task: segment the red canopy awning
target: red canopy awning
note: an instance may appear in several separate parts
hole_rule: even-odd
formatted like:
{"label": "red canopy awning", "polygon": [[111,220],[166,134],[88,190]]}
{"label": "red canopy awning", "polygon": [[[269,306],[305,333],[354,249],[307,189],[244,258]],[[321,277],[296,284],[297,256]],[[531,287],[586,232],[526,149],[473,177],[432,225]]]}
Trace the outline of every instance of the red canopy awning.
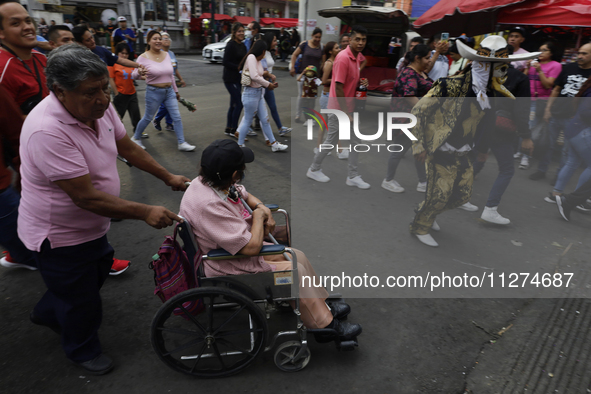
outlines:
{"label": "red canopy awning", "polygon": [[533,0],[441,0],[432,7],[413,23],[413,29],[423,36],[430,36],[438,33],[449,32],[451,37],[458,36],[464,33],[470,36],[493,32],[496,24],[496,17],[500,9],[512,5],[521,3]]}
{"label": "red canopy awning", "polygon": [[234,19],[238,22],[244,25],[247,25],[256,20],[252,17],[248,16],[235,16]]}
{"label": "red canopy awning", "polygon": [[591,0],[539,0],[537,1],[530,1],[505,8],[500,12],[497,19],[497,23],[501,24],[520,25],[553,26],[591,27]]}
{"label": "red canopy awning", "polygon": [[[218,21],[234,20],[234,18],[228,15],[224,14],[217,14],[216,12],[215,16],[215,20]],[[200,19],[211,19],[211,13],[202,13],[200,17]]]}
{"label": "red canopy awning", "polygon": [[261,18],[260,21],[261,25],[269,25],[273,24],[275,28],[276,27],[279,28],[283,27],[286,28],[297,27],[298,23],[298,19],[296,18]]}

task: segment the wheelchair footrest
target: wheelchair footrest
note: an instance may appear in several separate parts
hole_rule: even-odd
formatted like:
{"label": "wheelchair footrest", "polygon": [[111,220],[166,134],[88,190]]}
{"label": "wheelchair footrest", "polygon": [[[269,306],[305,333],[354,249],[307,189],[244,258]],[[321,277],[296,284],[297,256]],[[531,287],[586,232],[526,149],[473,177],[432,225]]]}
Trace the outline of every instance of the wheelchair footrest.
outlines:
{"label": "wheelchair footrest", "polygon": [[337,342],[337,349],[343,351],[350,351],[354,350],[354,348],[358,346],[358,343],[357,338],[351,339],[353,340],[340,341],[340,343]]}

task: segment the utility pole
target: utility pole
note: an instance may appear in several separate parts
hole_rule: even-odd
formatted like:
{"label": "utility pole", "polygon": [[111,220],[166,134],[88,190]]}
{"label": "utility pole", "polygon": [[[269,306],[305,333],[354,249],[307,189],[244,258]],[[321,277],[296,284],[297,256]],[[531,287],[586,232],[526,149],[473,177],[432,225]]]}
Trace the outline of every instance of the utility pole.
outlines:
{"label": "utility pole", "polygon": [[211,0],[210,7],[211,5],[211,20],[210,24],[211,34],[211,41],[212,43],[217,42],[215,32],[216,25],[215,24],[215,15],[216,11],[215,0]]}
{"label": "utility pole", "polygon": [[143,16],[141,10],[141,1],[143,0],[135,0],[136,15],[137,27],[138,34],[137,35],[137,52],[142,54],[145,50],[144,45],[144,38],[142,28],[143,20]]}
{"label": "utility pole", "polygon": [[308,8],[309,0],[305,0],[305,7],[304,24],[303,28],[304,28],[302,40],[302,42],[306,40],[307,40],[307,30],[308,12]]}

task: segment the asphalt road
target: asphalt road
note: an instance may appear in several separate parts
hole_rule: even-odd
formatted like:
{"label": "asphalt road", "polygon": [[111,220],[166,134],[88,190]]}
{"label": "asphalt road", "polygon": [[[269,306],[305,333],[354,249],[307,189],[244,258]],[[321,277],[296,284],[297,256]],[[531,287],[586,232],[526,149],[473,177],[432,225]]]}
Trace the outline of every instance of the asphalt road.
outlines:
{"label": "asphalt road", "polygon": [[[468,390],[469,377],[490,342],[506,340],[497,334],[510,324],[518,325],[523,311],[535,314],[530,298],[541,294],[497,288],[490,291],[457,288],[447,291],[404,292],[399,289],[377,288],[340,289],[354,308],[349,321],[362,323],[364,329],[356,351],[340,353],[331,345],[311,343],[312,360],[305,370],[291,374],[279,371],[273,364],[272,354],[263,354],[248,371],[227,379],[199,380],[176,373],[159,361],[150,344],[149,326],[161,302],[153,294],[153,273],[146,267],[169,230],[156,230],[141,222],[126,220],[112,225],[108,236],[118,258],[133,260],[131,268],[121,276],[110,278],[102,289],[104,316],[100,334],[104,351],[114,359],[117,368],[109,375],[94,378],[67,362],[53,331],[30,324],[28,314],[45,290],[39,274],[22,270],[0,270],[0,386],[5,393],[84,393],[241,392],[275,393],[279,391],[305,393],[335,392],[428,393],[459,393]],[[479,276],[518,272],[556,273],[575,272],[574,289],[584,291],[588,279],[582,272],[590,253],[591,216],[575,213],[568,224],[557,215],[556,207],[541,200],[551,188],[547,183],[527,180],[528,171],[517,170],[499,211],[513,221],[509,227],[497,227],[480,222],[480,212],[451,211],[437,219],[443,231],[434,235],[441,245],[437,250],[423,245],[408,234],[408,224],[423,195],[415,191],[416,177],[412,162],[407,156],[400,165],[397,179],[408,191],[397,195],[379,187],[386,170],[387,153],[361,155],[359,170],[372,189],[362,190],[345,186],[346,163],[330,155],[322,166],[332,182],[319,184],[304,177],[313,157],[313,142],[306,140],[304,127],[297,126],[291,136],[279,139],[291,147],[286,153],[272,153],[261,136],[251,138],[247,145],[255,151],[255,162],[249,165],[244,183],[249,191],[264,201],[277,203],[291,211],[293,222],[294,246],[306,252],[319,275],[368,275],[372,276],[441,274]],[[148,128],[147,151],[171,172],[196,177],[201,151],[216,138],[223,138],[229,96],[221,81],[222,66],[204,62],[198,57],[180,57],[179,62],[187,87],[180,90],[182,96],[197,104],[198,111],[192,114],[181,108],[187,141],[198,146],[196,152],[178,153],[174,133]],[[123,198],[177,210],[183,193],[173,192],[152,176],[118,162]],[[296,92],[295,82],[286,72],[277,71],[280,86],[275,93],[284,124],[290,125],[291,98]],[[482,207],[496,175],[496,163],[493,156],[475,183],[472,203]],[[516,347],[528,336],[527,330],[512,339]],[[564,289],[543,295],[554,297],[569,294]],[[550,299],[534,302],[546,308],[555,301]],[[486,379],[486,371],[480,371],[471,381]],[[140,104],[144,96],[144,86],[139,86]],[[502,352],[493,362],[503,363]],[[131,134],[129,118],[123,120]]]}

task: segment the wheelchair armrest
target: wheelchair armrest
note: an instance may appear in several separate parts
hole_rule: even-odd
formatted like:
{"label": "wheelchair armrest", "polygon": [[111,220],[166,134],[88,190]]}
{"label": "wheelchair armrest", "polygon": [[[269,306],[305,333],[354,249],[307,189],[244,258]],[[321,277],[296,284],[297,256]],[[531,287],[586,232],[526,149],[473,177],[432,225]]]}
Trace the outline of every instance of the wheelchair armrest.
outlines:
{"label": "wheelchair armrest", "polygon": [[279,206],[276,204],[266,204],[264,205],[272,211],[275,211],[279,209]]}
{"label": "wheelchair armrest", "polygon": [[[217,249],[209,251],[207,255],[207,259],[212,260],[216,260],[235,259],[242,258],[251,257],[253,256],[241,255],[233,255],[223,249]],[[261,256],[281,254],[285,251],[285,245],[264,245],[257,256]]]}

